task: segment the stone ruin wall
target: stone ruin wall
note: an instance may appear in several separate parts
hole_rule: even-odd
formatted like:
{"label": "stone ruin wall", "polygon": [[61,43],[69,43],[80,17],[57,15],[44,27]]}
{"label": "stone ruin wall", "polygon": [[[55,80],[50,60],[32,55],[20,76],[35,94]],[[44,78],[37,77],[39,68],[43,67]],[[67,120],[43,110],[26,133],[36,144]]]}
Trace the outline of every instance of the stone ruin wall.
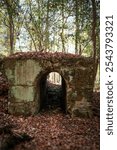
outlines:
{"label": "stone ruin wall", "polygon": [[66,89],[66,112],[71,114],[71,116],[91,116],[92,112],[91,109],[91,105],[90,101],[92,97],[93,88],[94,84],[93,71],[93,59],[91,58],[85,57],[81,57],[73,55],[63,54],[65,55],[61,56],[57,53],[57,55],[53,54],[45,58],[45,54],[41,56],[36,54],[31,53],[33,57],[30,57],[24,55],[26,54],[21,54],[21,56],[16,54],[12,57],[12,56],[5,58],[3,62],[4,72],[8,79],[8,80],[10,87],[9,92],[9,96],[8,109],[9,113],[16,115],[31,115],[39,113],[41,100],[40,99],[40,85],[42,78],[49,74],[51,72],[56,72],[60,74],[64,80],[66,85],[65,87]]}

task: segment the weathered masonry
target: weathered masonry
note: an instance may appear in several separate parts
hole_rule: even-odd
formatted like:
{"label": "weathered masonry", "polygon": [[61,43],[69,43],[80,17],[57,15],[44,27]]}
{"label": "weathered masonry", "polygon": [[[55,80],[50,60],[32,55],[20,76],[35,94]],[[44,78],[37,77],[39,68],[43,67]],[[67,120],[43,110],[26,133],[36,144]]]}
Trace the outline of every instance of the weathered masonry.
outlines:
{"label": "weathered masonry", "polygon": [[46,96],[46,83],[47,75],[51,72],[56,72],[60,74],[62,78],[62,84],[65,106],[66,112],[70,113],[73,116],[90,116],[91,114],[91,106],[90,101],[92,97],[92,93],[94,84],[93,71],[93,59],[91,58],[78,56],[78,55],[58,53],[43,53],[34,52],[30,53],[17,53],[8,57],[5,58],[3,62],[4,71],[10,85],[9,94],[9,98],[8,109],[9,113],[17,115],[27,115],[36,114],[40,111],[41,105],[43,102],[43,100]]}

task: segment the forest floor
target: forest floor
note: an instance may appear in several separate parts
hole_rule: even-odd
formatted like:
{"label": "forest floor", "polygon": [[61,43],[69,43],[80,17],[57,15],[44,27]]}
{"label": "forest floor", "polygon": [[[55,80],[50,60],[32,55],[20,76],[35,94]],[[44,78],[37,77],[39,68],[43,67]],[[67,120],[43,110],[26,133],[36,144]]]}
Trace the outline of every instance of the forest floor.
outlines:
{"label": "forest floor", "polygon": [[[15,143],[6,146],[3,146],[1,150],[10,150],[8,149],[15,150],[99,150],[99,117],[94,115],[93,118],[77,118],[79,117],[72,118],[68,115],[63,114],[59,109],[59,108],[55,110],[49,111],[50,110],[41,113],[35,116],[24,117],[22,116],[13,116],[6,113],[5,114],[6,109],[5,111],[1,106],[0,115],[0,126],[1,128],[5,126],[8,128],[11,126],[12,134],[16,135],[16,137],[22,135],[20,134],[25,133],[28,135],[33,138],[30,140],[16,143],[17,142],[13,141]],[[1,145],[3,144],[4,145],[5,139],[3,138],[8,138],[9,133],[5,132],[0,132],[1,136],[0,137]],[[1,96],[0,99],[1,102],[6,101],[7,97]],[[99,94],[95,93],[95,95],[97,100],[97,94],[99,98]]]}
{"label": "forest floor", "polygon": [[0,99],[0,150],[99,150],[100,140],[100,134],[99,136],[100,131],[99,104],[100,99],[99,94],[99,92],[95,92],[93,95],[92,102],[93,107],[94,105],[94,114],[92,118],[80,118],[78,117],[72,118],[67,114],[62,113],[59,107],[55,109],[45,110],[37,115],[35,116],[23,117],[25,116],[14,116],[7,113],[7,95],[5,95],[1,94]]}

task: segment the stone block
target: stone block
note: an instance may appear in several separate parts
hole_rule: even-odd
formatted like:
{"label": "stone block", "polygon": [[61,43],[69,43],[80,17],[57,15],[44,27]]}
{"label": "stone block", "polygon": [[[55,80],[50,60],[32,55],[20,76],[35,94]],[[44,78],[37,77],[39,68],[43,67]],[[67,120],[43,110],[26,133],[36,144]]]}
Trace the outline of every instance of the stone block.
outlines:
{"label": "stone block", "polygon": [[11,100],[13,98],[16,102],[20,102],[24,101],[25,102],[34,101],[34,87],[32,86],[12,86],[10,89],[10,94]]}

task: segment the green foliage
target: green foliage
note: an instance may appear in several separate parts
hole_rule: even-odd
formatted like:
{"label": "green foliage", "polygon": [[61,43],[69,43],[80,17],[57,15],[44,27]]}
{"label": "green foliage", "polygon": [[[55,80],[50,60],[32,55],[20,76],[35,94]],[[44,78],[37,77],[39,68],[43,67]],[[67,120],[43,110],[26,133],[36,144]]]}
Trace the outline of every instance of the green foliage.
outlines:
{"label": "green foliage", "polygon": [[[71,52],[75,52],[75,44],[77,41],[78,51],[82,55],[92,55],[93,48],[91,36],[92,34],[92,5],[91,1],[85,0],[80,1],[76,0],[20,0],[1,0],[0,7],[0,26],[0,30],[3,30],[2,34],[7,37],[7,42],[6,42],[4,37],[0,40],[1,46],[5,49],[10,50],[10,34],[14,34],[12,36],[14,40],[13,43],[13,47],[14,47],[13,51],[22,50],[22,51],[27,50],[33,50],[40,51],[38,50],[47,51],[58,51]],[[97,35],[96,37],[97,43],[96,42],[97,53],[98,57],[99,55],[99,1],[96,1],[97,16],[96,25],[96,31]],[[12,22],[13,33],[10,33],[10,22]],[[7,43],[6,46],[4,46],[4,43]],[[4,26],[4,29],[1,28]],[[10,20],[11,16],[12,20]],[[76,10],[77,7],[77,12]]]}

